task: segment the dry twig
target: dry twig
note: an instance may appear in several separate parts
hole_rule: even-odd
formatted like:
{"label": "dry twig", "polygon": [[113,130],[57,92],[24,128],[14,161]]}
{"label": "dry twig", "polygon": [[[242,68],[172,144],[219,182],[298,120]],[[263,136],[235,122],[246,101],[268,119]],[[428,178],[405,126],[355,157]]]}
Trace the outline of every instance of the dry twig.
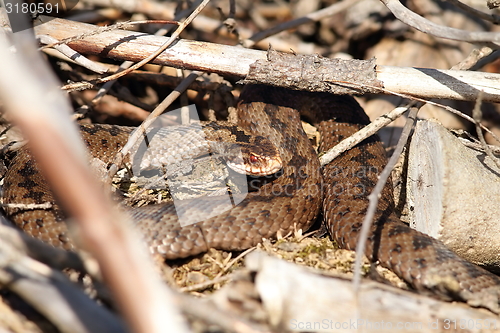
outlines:
{"label": "dry twig", "polygon": [[131,71],[137,69],[141,67],[155,58],[176,41],[180,34],[192,21],[201,11],[207,5],[210,0],[203,0],[200,4],[191,14],[187,19],[183,21],[167,40],[158,50],[139,62],[133,65],[125,70],[105,78],[97,80],[99,84],[102,83],[117,79],[125,75]]}
{"label": "dry twig", "polygon": [[488,14],[471,7],[465,4],[458,0],[447,0],[450,2],[465,11],[484,20],[491,22],[495,24],[500,24],[500,16],[493,14]]}
{"label": "dry twig", "polygon": [[397,0],[381,0],[391,12],[400,20],[406,24],[420,31],[437,37],[473,43],[494,43],[498,45],[500,42],[500,35],[496,32],[472,32],[465,30],[457,29],[439,25],[432,22],[415,13],[404,6]]}
{"label": "dry twig", "polygon": [[[90,103],[94,106],[98,103],[105,94],[109,91],[116,81],[116,79],[107,82],[101,87],[95,96]],[[178,21],[187,14],[187,11],[185,10],[175,16],[173,21],[168,21],[167,26],[158,30],[155,34],[157,36],[161,36],[165,35],[168,31],[167,27],[174,23],[177,25],[179,24]],[[115,73],[119,73],[128,69],[133,65],[133,61],[124,61],[118,68]],[[194,12],[197,7],[201,4],[201,0],[189,9],[189,13]],[[182,26],[184,27],[179,27],[180,31],[179,33],[183,31],[187,25]],[[126,72],[130,73],[131,69]]]}
{"label": "dry twig", "polygon": [[344,11],[361,0],[342,0],[344,1],[337,2],[330,6],[313,13],[310,13],[302,17],[289,21],[277,25],[269,29],[259,32],[255,34],[249,38],[242,41],[242,46],[249,48],[253,46],[260,41],[268,37],[276,34],[282,31],[295,28],[303,24],[320,21],[320,20]]}
{"label": "dry twig", "polygon": [[475,124],[476,132],[483,149],[485,152],[497,166],[500,170],[500,161],[493,153],[491,149],[485,140],[481,127],[482,114],[481,110],[482,98],[482,94],[480,93],[476,102],[472,113]]}
{"label": "dry twig", "polygon": [[48,44],[50,43],[57,50],[76,63],[90,70],[100,74],[107,72],[107,68],[97,63],[90,60],[72,49],[66,45],[60,45],[58,40],[52,37],[45,35],[37,36],[41,43]]}
{"label": "dry twig", "polygon": [[[323,154],[319,157],[321,165],[323,166],[331,162],[335,158],[342,153],[353,147],[375,133],[395,120],[405,113],[408,107],[399,107],[379,117],[363,128],[351,136],[343,140],[338,144]],[[404,94],[401,94],[385,89],[378,88],[383,92],[390,94],[404,98],[411,99],[418,102],[425,103],[443,108],[449,112],[454,114],[471,122],[471,123],[475,123],[473,118],[449,106],[427,100]],[[500,143],[500,138],[493,132],[482,124],[478,124],[481,128],[489,133],[496,140]]]}
{"label": "dry twig", "polygon": [[170,93],[151,113],[130,137],[127,143],[117,155],[115,158],[115,162],[110,166],[108,174],[108,179],[111,179],[118,170],[120,164],[122,164],[123,158],[143,135],[149,126],[155,121],[157,117],[161,115],[165,110],[180,94],[186,90],[189,86],[198,76],[202,74],[201,72],[192,72],[189,76],[184,79],[175,90]]}
{"label": "dry twig", "polygon": [[416,116],[419,109],[422,105],[414,106],[410,104],[407,108],[411,108],[408,118],[396,147],[390,159],[380,175],[376,185],[368,197],[369,199],[369,205],[365,217],[363,221],[356,248],[355,270],[353,280],[353,286],[355,291],[359,290],[361,278],[361,270],[363,257],[367,239],[373,222],[373,219],[377,209],[379,197],[389,178],[393,169],[397,162],[405,146],[416,120]]}

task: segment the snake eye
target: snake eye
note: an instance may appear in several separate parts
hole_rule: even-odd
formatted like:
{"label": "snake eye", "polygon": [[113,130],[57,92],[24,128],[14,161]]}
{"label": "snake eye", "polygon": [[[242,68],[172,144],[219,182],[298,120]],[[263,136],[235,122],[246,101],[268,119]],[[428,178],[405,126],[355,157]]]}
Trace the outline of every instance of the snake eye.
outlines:
{"label": "snake eye", "polygon": [[258,158],[258,157],[254,155],[250,155],[249,159],[252,164],[253,164],[257,163],[259,159]]}

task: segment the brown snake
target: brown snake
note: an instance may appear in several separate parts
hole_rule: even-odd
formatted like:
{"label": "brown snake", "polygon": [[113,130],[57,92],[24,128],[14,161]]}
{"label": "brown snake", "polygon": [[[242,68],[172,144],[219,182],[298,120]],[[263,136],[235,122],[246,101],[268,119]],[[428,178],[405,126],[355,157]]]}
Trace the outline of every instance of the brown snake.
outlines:
{"label": "brown snake", "polygon": [[[284,166],[279,177],[247,196],[238,206],[217,216],[196,224],[180,227],[172,204],[153,205],[132,210],[131,214],[152,250],[168,259],[197,255],[211,248],[230,250],[242,250],[255,245],[265,238],[274,238],[277,232],[286,234],[296,228],[307,230],[316,218],[322,205],[325,222],[333,238],[342,248],[355,249],[362,220],[368,206],[367,196],[375,185],[386,162],[385,151],[377,136],[373,136],[345,153],[321,169],[316,154],[302,128],[299,113],[317,127],[322,137],[320,150],[324,152],[369,123],[369,119],[359,105],[350,96],[337,96],[325,93],[309,93],[256,85],[248,87],[242,94],[238,106],[239,126],[268,138],[277,145]],[[391,185],[389,181],[382,194],[366,252],[369,258],[390,269],[418,290],[432,293],[443,298],[460,300],[499,312],[500,278],[460,258],[439,242],[406,226],[395,216]],[[53,200],[32,159],[27,155],[16,158],[5,179],[5,203],[41,203]],[[55,245],[68,244],[62,214],[59,209],[51,210],[12,210],[8,212],[17,225],[27,232]],[[98,131],[85,136],[90,143],[91,150],[100,157],[112,155],[123,143],[121,134]],[[205,206],[193,210],[190,214],[202,214]],[[209,200],[212,205],[220,199],[215,197]]]}

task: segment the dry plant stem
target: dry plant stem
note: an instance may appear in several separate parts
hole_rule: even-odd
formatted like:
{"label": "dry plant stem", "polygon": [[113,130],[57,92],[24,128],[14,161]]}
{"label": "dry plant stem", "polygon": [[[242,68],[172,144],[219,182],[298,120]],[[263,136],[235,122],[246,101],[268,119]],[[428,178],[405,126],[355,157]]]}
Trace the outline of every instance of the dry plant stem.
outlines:
{"label": "dry plant stem", "polygon": [[[386,114],[379,117],[363,128],[351,136],[343,140],[338,144],[320,156],[319,157],[321,165],[323,166],[329,163],[339,155],[341,154],[375,133],[382,128],[386,126],[406,112],[408,107],[398,107]],[[473,123],[476,123],[473,118],[451,107],[434,102],[406,95],[393,92],[386,89],[381,89],[386,93],[392,94],[399,97],[413,99],[418,102],[425,103],[440,107],[448,111]],[[493,132],[483,125],[479,124],[481,128],[489,133],[496,140],[500,143],[500,138]]]}
{"label": "dry plant stem", "polygon": [[471,7],[457,0],[448,0],[448,1],[465,11],[486,21],[492,22],[492,23],[496,24],[500,24],[500,18],[498,15],[492,14],[491,15]]}
{"label": "dry plant stem", "polygon": [[268,37],[276,34],[282,31],[295,28],[303,24],[312,22],[316,22],[329,16],[334,15],[347,9],[352,6],[361,0],[343,0],[332,5],[328,7],[296,19],[279,24],[269,29],[257,33],[242,42],[243,46],[248,48],[253,46],[258,42]]}
{"label": "dry plant stem", "polygon": [[493,49],[487,46],[484,46],[479,49],[475,49],[463,60],[459,63],[455,65],[450,69],[454,70],[469,70],[473,68],[479,61],[492,54],[493,50]]}
{"label": "dry plant stem", "polygon": [[70,105],[58,88],[56,79],[37,53],[34,43],[28,32],[22,31],[13,35],[17,50],[23,50],[15,55],[10,52],[6,36],[0,32],[0,56],[3,60],[0,64],[0,93],[5,106],[30,142],[31,150],[41,169],[61,204],[78,225],[81,242],[86,250],[94,255],[124,317],[134,332],[164,332],[168,330],[179,332],[188,332],[185,324],[173,303],[169,290],[161,284],[153,269],[145,250],[127,227],[127,218],[113,210],[110,198],[106,196],[101,187],[93,177],[85,161],[85,150],[74,125],[69,121]]}
{"label": "dry plant stem", "polygon": [[484,101],[500,102],[499,98],[493,96],[499,96],[500,92],[497,81],[500,77],[490,80],[489,74],[477,72],[405,67],[383,66],[377,66],[377,79],[383,82],[384,86],[385,92],[394,92],[426,99],[447,99],[475,101],[480,90],[484,91]]}
{"label": "dry plant stem", "polygon": [[482,100],[482,94],[480,93],[474,107],[473,112],[472,112],[478,137],[483,149],[486,153],[496,165],[500,170],[500,161],[493,153],[491,149],[487,143],[486,143],[480,124],[481,124],[482,116],[481,108]]}
{"label": "dry plant stem", "polygon": [[257,248],[255,247],[253,247],[246,250],[240,254],[235,258],[234,257],[231,261],[224,265],[223,269],[218,273],[217,277],[221,276],[223,274],[228,270],[238,261],[243,258],[248,254],[252,252]]}
{"label": "dry plant stem", "polygon": [[500,35],[496,32],[474,32],[442,26],[434,23],[422,17],[405,7],[398,0],[381,0],[386,6],[399,20],[412,27],[420,31],[437,37],[473,43],[493,43],[497,44],[500,43]]}
{"label": "dry plant stem", "polygon": [[[462,144],[467,147],[477,150],[479,150],[483,148],[482,144],[475,138],[469,135],[467,139],[463,138],[460,138]],[[488,145],[489,149],[495,154],[500,155],[500,147],[493,145]],[[473,140],[471,141],[468,140]]]}
{"label": "dry plant stem", "polygon": [[246,250],[240,254],[235,258],[221,265],[216,261],[214,259],[214,263],[219,265],[221,269],[219,273],[210,281],[198,284],[193,286],[182,288],[181,291],[193,291],[207,288],[207,287],[224,281],[230,279],[230,277],[222,276],[225,273],[238,261],[243,258],[248,254],[254,251],[257,247],[253,247]]}
{"label": "dry plant stem", "polygon": [[[76,63],[88,69],[97,73],[102,74],[107,72],[107,68],[98,63],[92,61],[75,51],[66,45],[55,45],[54,48]],[[58,40],[52,37],[45,35],[37,36],[41,43],[47,44],[51,43],[53,44],[58,42]]]}
{"label": "dry plant stem", "polygon": [[130,150],[135,144],[143,135],[148,127],[152,124],[157,117],[161,115],[168,106],[176,99],[195,81],[198,76],[202,74],[201,72],[193,72],[181,82],[178,87],[167,96],[143,122],[137,129],[130,137],[127,143],[117,155],[114,163],[110,166],[108,174],[108,182],[115,175],[118,170],[118,166],[121,165],[124,156],[129,153]]}
{"label": "dry plant stem", "polygon": [[[384,127],[406,112],[407,107],[399,107],[386,114],[379,117],[368,125],[363,128],[350,137],[345,139],[319,157],[321,165],[323,166],[329,163],[340,154],[346,151],[370,136],[376,133],[380,129]],[[404,94],[400,94],[386,89],[379,89],[383,92],[404,98],[408,98],[423,103],[425,103],[440,107],[479,126],[482,129],[488,132],[496,141],[500,143],[500,138],[493,132],[482,124],[478,123],[471,117],[451,107],[434,102],[418,98]]]}
{"label": "dry plant stem", "polygon": [[[112,80],[107,82],[98,90],[98,91],[94,97],[90,102],[90,105],[95,106],[99,103],[99,102],[108,92],[112,87],[116,81],[117,80]],[[129,68],[134,64],[130,61],[126,61],[121,64],[120,65],[118,69],[115,73],[116,74],[121,72]]]}
{"label": "dry plant stem", "polygon": [[[454,114],[471,122],[471,123],[475,123],[473,118],[451,107],[438,103],[413,96],[408,95],[394,92],[387,89],[380,88],[374,87],[370,87],[375,89],[376,88],[385,93],[397,96],[432,105],[437,106],[446,110]],[[323,165],[332,161],[339,154],[355,145],[350,145],[346,148],[342,145],[339,144],[327,152],[322,156],[328,155],[328,159],[324,158],[320,159]],[[480,127],[491,135],[496,141],[500,143],[500,139],[495,133],[490,130],[484,125],[480,124]],[[370,124],[357,132],[372,131],[371,126],[375,126]],[[395,112],[396,118],[399,117],[398,113],[395,109],[388,114]],[[385,119],[386,115],[382,115],[373,122],[378,122],[380,117]],[[361,141],[370,135],[364,136],[363,134],[363,138]],[[380,128],[384,127],[381,125],[376,125]],[[356,85],[352,83],[348,83],[348,85]],[[381,119],[380,119],[381,123],[385,122]],[[338,150],[335,147],[340,146]],[[338,82],[338,84],[342,84],[342,82]]]}
{"label": "dry plant stem", "polygon": [[375,134],[382,128],[386,126],[398,118],[402,115],[408,110],[407,106],[403,107],[398,107],[387,113],[379,117],[363,128],[351,136],[343,140],[337,145],[320,156],[321,167],[329,163],[339,155],[344,152],[353,147],[357,144],[361,142],[365,139]]}
{"label": "dry plant stem", "polygon": [[204,0],[193,12],[186,20],[184,20],[168,39],[158,50],[139,62],[130,67],[125,70],[105,78],[97,80],[99,84],[102,83],[117,79],[125,75],[131,71],[137,69],[141,67],[149,62],[154,59],[166,49],[176,41],[180,34],[205,7],[210,0]]}
{"label": "dry plant stem", "polygon": [[[117,80],[113,80],[105,83],[99,90],[94,98],[92,99],[91,104],[93,106],[97,105],[104,95],[109,91],[116,81]],[[130,61],[124,61],[115,72],[118,73],[123,71],[129,68],[134,64]],[[165,28],[161,28],[154,34],[157,36],[162,36],[169,31]],[[187,12],[185,10],[181,13],[177,14],[174,18],[173,23],[177,24],[179,19]],[[192,11],[190,7],[190,12],[194,11],[196,7],[192,7]],[[172,25],[172,20],[168,22]]]}
{"label": "dry plant stem", "polygon": [[[107,31],[111,31],[120,29],[124,29],[132,27],[133,25],[144,24],[156,23],[175,24],[179,23],[175,21],[159,20],[145,20],[143,21],[135,21],[121,22],[108,26],[102,27],[98,27],[93,31],[92,31],[75,36],[70,37],[62,40],[56,40],[40,48],[42,50],[46,48],[50,48],[55,47],[58,45],[66,44],[78,40],[84,39],[91,36],[100,34]],[[39,19],[43,24],[42,15]]]}
{"label": "dry plant stem", "polygon": [[[469,121],[474,123],[474,119],[467,115],[451,107],[434,102],[416,98],[413,98],[414,100],[422,102],[440,107],[456,115]],[[500,139],[497,135],[484,125],[480,124],[481,129],[485,130],[487,132],[499,143],[500,143]]]}
{"label": "dry plant stem", "polygon": [[359,290],[361,279],[361,270],[363,257],[365,254],[366,242],[373,220],[377,207],[379,198],[382,191],[386,184],[389,177],[401,154],[408,139],[412,129],[415,123],[417,114],[419,109],[423,104],[419,103],[419,106],[409,106],[406,108],[410,108],[410,112],[402,133],[394,152],[380,175],[375,187],[369,196],[369,206],[365,216],[359,236],[356,248],[356,253],[355,266],[353,280],[353,287],[356,292]]}
{"label": "dry plant stem", "polygon": [[[162,114],[164,110],[184,92],[191,83],[195,81],[198,76],[202,74],[201,72],[192,72],[188,77],[183,80],[179,86],[162,101],[144,121],[129,139],[127,143],[117,155],[115,162],[110,168],[108,174],[108,180],[109,182],[118,170],[118,166],[122,165],[123,158],[131,149],[140,137],[142,137],[148,127],[153,123],[156,118]],[[203,0],[200,4],[186,20],[182,22],[166,43],[164,43],[160,49],[149,57],[132,66],[127,69],[122,71],[119,77],[124,73],[128,73],[153,59],[162,52],[175,41],[180,34],[187,26],[201,11],[204,7],[208,4],[209,0]]]}

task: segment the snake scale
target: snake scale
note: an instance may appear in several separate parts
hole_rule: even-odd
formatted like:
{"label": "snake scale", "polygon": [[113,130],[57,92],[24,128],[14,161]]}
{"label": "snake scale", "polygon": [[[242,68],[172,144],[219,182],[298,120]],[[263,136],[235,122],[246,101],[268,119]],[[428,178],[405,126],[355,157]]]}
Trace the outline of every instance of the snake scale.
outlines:
{"label": "snake scale", "polygon": [[[316,154],[301,126],[300,115],[317,127],[321,135],[320,151],[327,150],[369,123],[368,116],[351,96],[337,96],[326,93],[309,93],[253,84],[243,91],[238,106],[239,126],[251,132],[268,138],[277,145],[283,165],[278,177],[248,195],[237,206],[216,216],[198,223],[181,227],[172,204],[153,205],[132,210],[130,214],[143,234],[152,252],[160,254],[168,259],[192,256],[214,248],[229,250],[242,250],[255,245],[265,238],[274,238],[278,232],[285,234],[297,227],[306,230],[312,225],[322,206],[325,223],[332,237],[342,248],[355,249],[362,220],[368,206],[368,195],[376,184],[378,177],[386,162],[385,150],[377,136],[372,136],[321,168]],[[373,261],[378,261],[418,290],[447,299],[466,301],[471,305],[485,307],[499,313],[500,278],[460,258],[438,241],[414,230],[402,223],[393,211],[392,187],[388,181],[380,199],[374,224],[369,237],[366,255]],[[53,200],[45,183],[28,153],[16,158],[5,179],[4,203],[40,203]],[[18,226],[27,232],[57,246],[68,245],[62,213],[57,207],[50,210],[9,210],[10,217]],[[85,133],[92,152],[102,158],[112,155],[122,144],[123,136],[116,130]],[[189,214],[202,214],[207,207],[194,207]],[[209,200],[211,209],[218,204],[218,197]]]}

